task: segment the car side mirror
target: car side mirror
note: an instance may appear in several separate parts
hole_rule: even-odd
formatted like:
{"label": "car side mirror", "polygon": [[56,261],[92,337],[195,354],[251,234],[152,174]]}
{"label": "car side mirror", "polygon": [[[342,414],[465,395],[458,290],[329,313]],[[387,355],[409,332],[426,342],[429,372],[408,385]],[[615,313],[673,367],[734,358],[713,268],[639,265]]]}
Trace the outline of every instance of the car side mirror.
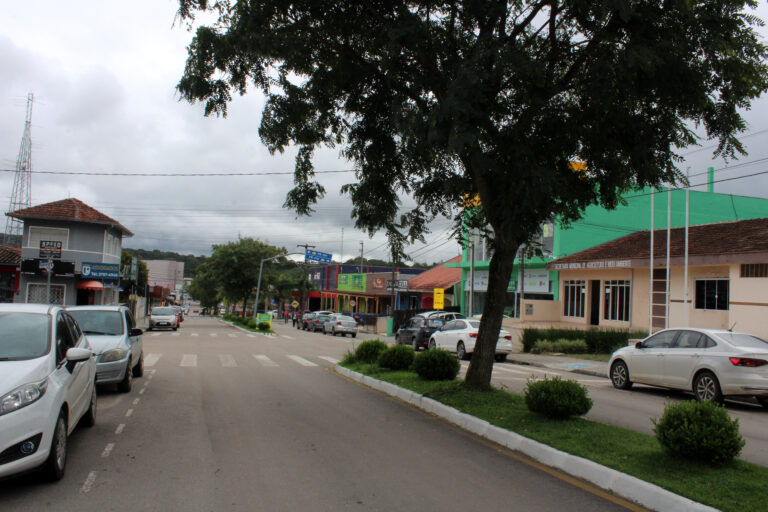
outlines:
{"label": "car side mirror", "polygon": [[645,348],[645,346],[642,341],[635,343],[635,348],[640,349]]}
{"label": "car side mirror", "polygon": [[73,347],[68,349],[66,353],[66,358],[68,362],[73,363],[84,361],[86,361],[92,357],[92,352],[88,349]]}
{"label": "car side mirror", "polygon": [[133,337],[142,335],[143,334],[143,330],[139,328],[132,328],[129,333],[129,336]]}

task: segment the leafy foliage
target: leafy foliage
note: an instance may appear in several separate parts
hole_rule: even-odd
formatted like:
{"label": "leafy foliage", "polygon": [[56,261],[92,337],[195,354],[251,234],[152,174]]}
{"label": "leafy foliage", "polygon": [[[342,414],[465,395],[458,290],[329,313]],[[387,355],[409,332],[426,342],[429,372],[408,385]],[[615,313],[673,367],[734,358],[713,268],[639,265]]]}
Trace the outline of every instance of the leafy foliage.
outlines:
{"label": "leafy foliage", "polygon": [[530,379],[525,388],[525,403],[531,411],[542,414],[553,419],[566,419],[574,415],[579,416],[585,414],[591,409],[593,402],[588,396],[586,388],[575,381],[569,380],[563,380],[559,377],[555,377],[541,380]]}
{"label": "leafy foliage", "polygon": [[386,343],[377,339],[375,340],[368,340],[361,343],[355,351],[355,358],[357,362],[368,363],[376,363],[379,357],[387,348]]}
{"label": "leafy foliage", "polygon": [[460,371],[460,364],[458,358],[449,352],[441,349],[435,349],[418,353],[414,358],[414,369],[419,376],[424,379],[436,381],[443,380],[454,380]]}
{"label": "leafy foliage", "polygon": [[521,340],[525,352],[532,352],[535,346],[539,341],[576,340],[584,340],[587,349],[583,352],[598,353],[611,353],[618,348],[626,346],[631,338],[644,338],[648,334],[644,332],[634,332],[622,330],[598,330],[564,329],[554,328],[546,329],[524,328]]}
{"label": "leafy foliage", "polygon": [[739,419],[731,419],[724,406],[711,402],[699,402],[690,400],[673,404],[668,401],[661,419],[653,419],[654,431],[661,446],[672,455],[717,465],[726,464],[738,456],[746,443],[739,433]]}
{"label": "leafy foliage", "polygon": [[588,349],[586,342],[582,339],[571,340],[565,339],[559,339],[554,341],[542,340],[537,341],[531,350],[531,353],[537,354],[546,353],[586,353]]}
{"label": "leafy foliage", "polygon": [[407,370],[413,363],[415,353],[410,346],[398,344],[388,348],[379,355],[378,362],[379,366],[392,370]]}

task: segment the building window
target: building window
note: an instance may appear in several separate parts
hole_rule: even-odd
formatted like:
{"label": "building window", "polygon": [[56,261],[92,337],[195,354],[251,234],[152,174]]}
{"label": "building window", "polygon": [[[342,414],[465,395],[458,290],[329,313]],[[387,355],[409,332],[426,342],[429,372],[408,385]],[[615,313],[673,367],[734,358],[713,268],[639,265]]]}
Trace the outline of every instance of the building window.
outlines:
{"label": "building window", "polygon": [[605,282],[604,315],[605,320],[623,321],[627,322],[630,321],[630,303],[631,289],[629,280],[611,280]]}
{"label": "building window", "polygon": [[708,280],[696,280],[696,285],[695,308],[703,310],[729,310],[729,281],[726,279],[710,279]]}
{"label": "building window", "polygon": [[29,228],[28,237],[28,243],[27,247],[34,248],[40,248],[40,241],[58,241],[62,242],[62,250],[68,250],[68,236],[69,230],[61,228],[53,228],[33,226]]}
{"label": "building window", "polygon": [[741,278],[764,278],[768,277],[768,264],[764,263],[759,264],[741,264]]}
{"label": "building window", "polygon": [[113,235],[107,231],[105,236],[104,253],[109,255],[116,256],[120,256],[121,250],[121,238]]}
{"label": "building window", "polygon": [[583,280],[571,280],[569,281],[564,281],[564,310],[563,315],[566,317],[575,317],[582,318],[585,316],[586,288],[586,282]]}
{"label": "building window", "polygon": [[[27,303],[48,304],[48,289],[46,284],[34,284],[30,283],[28,286],[27,297]],[[63,305],[65,297],[65,285],[56,285],[52,284],[50,287],[50,304],[54,304]]]}

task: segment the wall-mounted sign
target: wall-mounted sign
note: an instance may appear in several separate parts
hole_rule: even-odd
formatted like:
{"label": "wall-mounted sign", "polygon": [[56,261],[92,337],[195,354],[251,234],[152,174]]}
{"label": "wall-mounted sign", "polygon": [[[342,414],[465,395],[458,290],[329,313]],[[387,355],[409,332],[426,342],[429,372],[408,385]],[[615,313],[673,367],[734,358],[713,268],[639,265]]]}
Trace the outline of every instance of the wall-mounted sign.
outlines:
{"label": "wall-mounted sign", "polygon": [[39,245],[39,259],[60,259],[62,250],[62,241],[54,241],[40,240]]}
{"label": "wall-mounted sign", "polygon": [[400,290],[407,290],[408,288],[408,280],[387,280],[387,289],[392,290],[393,288],[393,282],[395,285],[395,289]]}
{"label": "wall-mounted sign", "polygon": [[81,265],[81,275],[83,278],[94,279],[118,280],[120,271],[119,264],[112,264],[93,262],[83,262]]}
{"label": "wall-mounted sign", "polygon": [[556,263],[552,265],[553,270],[587,269],[618,268],[630,268],[631,264],[631,260],[604,260],[602,261],[579,262],[567,263]]}
{"label": "wall-mounted sign", "polygon": [[434,309],[439,310],[444,309],[444,289],[440,288],[435,288],[433,291],[433,305]]}
{"label": "wall-mounted sign", "polygon": [[371,286],[373,289],[380,290],[385,290],[387,287],[387,282],[388,282],[385,278],[381,277],[373,277],[371,282]]}
{"label": "wall-mounted sign", "polygon": [[338,274],[338,284],[337,289],[340,291],[347,291],[364,293],[366,290],[366,274]]}

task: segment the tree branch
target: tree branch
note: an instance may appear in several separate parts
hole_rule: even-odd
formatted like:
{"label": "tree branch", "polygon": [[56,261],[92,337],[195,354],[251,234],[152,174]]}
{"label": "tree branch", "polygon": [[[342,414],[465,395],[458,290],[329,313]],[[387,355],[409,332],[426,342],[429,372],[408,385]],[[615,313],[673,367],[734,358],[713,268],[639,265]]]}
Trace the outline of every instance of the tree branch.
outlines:
{"label": "tree branch", "polygon": [[548,0],[543,0],[535,6],[531,12],[522,23],[516,25],[510,34],[507,39],[508,42],[514,41],[532,22],[544,6],[550,3]]}

